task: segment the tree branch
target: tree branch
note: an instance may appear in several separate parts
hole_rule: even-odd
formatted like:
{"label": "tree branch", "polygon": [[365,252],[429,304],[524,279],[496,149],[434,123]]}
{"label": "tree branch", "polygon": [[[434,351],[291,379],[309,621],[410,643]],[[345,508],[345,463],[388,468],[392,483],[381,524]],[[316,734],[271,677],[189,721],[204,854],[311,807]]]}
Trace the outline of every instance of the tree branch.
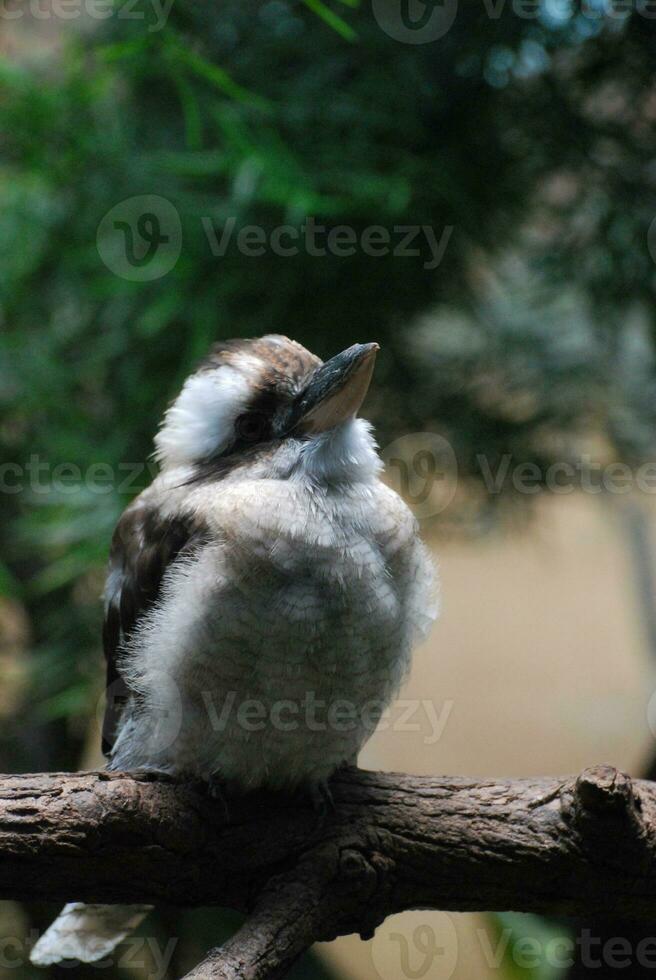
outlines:
{"label": "tree branch", "polygon": [[572,915],[621,911],[636,918],[656,917],[656,784],[631,779],[609,767],[596,767],[575,778],[502,780],[424,777],[341,770],[331,783],[337,811],[320,824],[305,799],[259,795],[229,801],[229,816],[197,786],[168,784],[117,773],[49,774],[0,777],[0,898],[228,906],[251,914],[246,924],[222,949],[216,950],[188,977],[257,980],[280,977],[310,943],[357,931],[366,938],[388,914],[419,907],[456,911],[505,910]]}
{"label": "tree branch", "polygon": [[201,965],[187,975],[186,980],[207,980],[214,977],[223,980],[241,980],[246,976],[251,980],[274,980],[285,975],[289,968],[301,954],[311,946],[321,929],[321,918],[324,913],[321,874],[313,867],[298,868],[290,873],[273,879],[259,896],[255,907],[243,926],[226,944],[211,951]]}

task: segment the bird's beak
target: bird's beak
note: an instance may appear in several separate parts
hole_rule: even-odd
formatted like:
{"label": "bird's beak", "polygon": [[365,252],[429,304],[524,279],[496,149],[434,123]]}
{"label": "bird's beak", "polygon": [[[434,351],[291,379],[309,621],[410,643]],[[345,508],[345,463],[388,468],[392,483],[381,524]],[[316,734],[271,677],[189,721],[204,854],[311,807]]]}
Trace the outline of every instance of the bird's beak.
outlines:
{"label": "bird's beak", "polygon": [[367,393],[372,376],[376,354],[379,349],[378,343],[354,344],[316,369],[304,391],[300,394],[294,407],[293,432],[298,434],[319,433],[332,428],[356,416]]}

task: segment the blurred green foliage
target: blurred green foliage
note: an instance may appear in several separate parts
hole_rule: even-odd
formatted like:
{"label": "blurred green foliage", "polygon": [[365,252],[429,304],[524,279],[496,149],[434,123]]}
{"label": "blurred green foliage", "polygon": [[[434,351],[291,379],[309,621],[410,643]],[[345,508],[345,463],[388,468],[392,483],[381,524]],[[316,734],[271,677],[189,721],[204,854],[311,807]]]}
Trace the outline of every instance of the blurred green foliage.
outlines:
{"label": "blurred green foliage", "polygon": [[[545,463],[579,432],[595,430],[623,460],[636,461],[652,451],[656,408],[654,354],[656,268],[647,243],[656,205],[653,67],[656,49],[653,21],[642,15],[605,16],[601,7],[541,3],[535,17],[519,17],[513,5],[461,1],[452,28],[434,44],[404,45],[381,30],[368,3],[309,0],[229,0],[217,6],[176,0],[160,30],[146,1],[131,8],[142,20],[120,16],[80,30],[61,24],[68,37],[52,58],[12,57],[0,61],[0,443],[3,459],[21,469],[3,470],[0,591],[28,611],[32,686],[21,732],[6,724],[0,751],[5,768],[75,766],[99,679],[100,590],[111,527],[127,500],[150,479],[144,466],[160,414],[186,373],[217,337],[286,332],[325,357],[355,341],[377,340],[383,345],[369,411],[383,441],[405,431],[438,430],[454,444],[461,471],[478,480],[476,454]],[[298,226],[309,217],[328,227],[421,226],[452,230],[441,264],[427,270],[428,255],[308,255],[246,255],[233,246],[220,258],[212,254],[205,226]],[[129,282],[106,267],[96,247],[97,226],[115,204],[141,194],[158,194],[174,204],[182,221],[182,254],[169,274],[150,282]],[[97,463],[110,466],[110,479],[88,479]]]}
{"label": "blurred green foliage", "polygon": [[567,965],[573,957],[574,939],[562,924],[557,926],[549,920],[535,915],[508,912],[489,914],[488,919],[490,950],[494,951],[493,963],[499,959],[503,965],[504,980],[560,980],[567,975]]}

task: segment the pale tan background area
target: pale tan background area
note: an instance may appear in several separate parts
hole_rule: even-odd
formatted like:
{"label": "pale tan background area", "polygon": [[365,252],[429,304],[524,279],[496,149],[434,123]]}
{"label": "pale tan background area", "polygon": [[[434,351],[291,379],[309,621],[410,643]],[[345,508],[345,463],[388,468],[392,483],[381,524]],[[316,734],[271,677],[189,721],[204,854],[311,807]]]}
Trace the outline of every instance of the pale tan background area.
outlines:
{"label": "pale tan background area", "polygon": [[[411,675],[401,694],[401,699],[433,699],[437,715],[449,713],[443,733],[435,744],[427,744],[433,727],[420,711],[412,722],[421,721],[421,731],[393,731],[394,726],[376,734],[360,756],[361,767],[430,774],[501,775],[560,774],[605,761],[637,774],[656,746],[647,721],[647,705],[656,685],[656,660],[652,663],[641,615],[634,565],[621,509],[627,501],[579,494],[564,497],[546,496],[539,501],[533,522],[521,531],[500,531],[473,541],[429,541],[441,568],[442,613],[429,639],[416,654]],[[486,965],[485,921],[482,917],[419,911],[388,919],[369,943],[350,936],[318,947],[345,980],[443,980],[451,976],[459,980],[500,980],[500,971]],[[429,924],[442,951],[434,956],[419,952],[413,939],[416,927]]]}

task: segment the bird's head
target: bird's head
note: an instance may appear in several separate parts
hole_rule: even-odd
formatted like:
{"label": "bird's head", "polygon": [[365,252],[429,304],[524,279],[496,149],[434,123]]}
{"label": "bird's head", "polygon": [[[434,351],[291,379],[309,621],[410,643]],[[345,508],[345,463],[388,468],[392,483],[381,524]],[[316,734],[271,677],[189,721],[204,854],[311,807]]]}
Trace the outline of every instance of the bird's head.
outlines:
{"label": "bird's head", "polygon": [[156,439],[156,455],[163,467],[195,467],[202,471],[229,472],[247,465],[251,474],[280,476],[303,472],[316,479],[352,479],[376,473],[380,465],[368,424],[357,417],[371,380],[378,344],[355,344],[325,363],[296,342],[277,334],[256,339],[231,341],[216,345],[198,370],[188,378],[177,398],[167,411]]}

